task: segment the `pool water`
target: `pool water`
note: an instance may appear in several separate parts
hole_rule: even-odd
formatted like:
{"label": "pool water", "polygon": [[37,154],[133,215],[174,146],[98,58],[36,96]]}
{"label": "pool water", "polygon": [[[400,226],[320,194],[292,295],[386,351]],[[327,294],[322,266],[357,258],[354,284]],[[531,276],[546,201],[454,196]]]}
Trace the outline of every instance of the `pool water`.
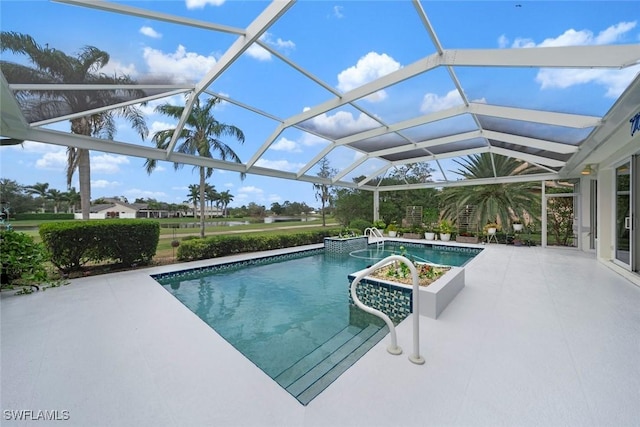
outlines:
{"label": "pool water", "polygon": [[[387,328],[381,320],[358,309],[349,303],[349,287],[348,274],[362,269],[375,262],[372,258],[382,254],[371,248],[372,253],[362,253],[357,256],[326,254],[320,250],[309,256],[258,264],[231,266],[203,273],[166,275],[156,279],[171,293],[251,361],[305,405],[388,333]],[[437,259],[437,263],[445,263],[445,258],[456,261],[460,265],[472,258],[473,254],[455,253]],[[427,253],[421,248],[406,248],[414,257],[433,258],[434,253]]]}

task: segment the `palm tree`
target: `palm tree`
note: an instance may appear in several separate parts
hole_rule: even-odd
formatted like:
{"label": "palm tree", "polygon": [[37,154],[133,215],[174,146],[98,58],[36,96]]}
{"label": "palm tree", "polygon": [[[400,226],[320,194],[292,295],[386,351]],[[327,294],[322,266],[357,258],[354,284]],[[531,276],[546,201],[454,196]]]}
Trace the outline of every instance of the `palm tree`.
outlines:
{"label": "palm tree", "polygon": [[[481,226],[488,222],[499,222],[504,226],[510,223],[514,216],[519,217],[526,215],[531,219],[539,209],[540,198],[539,189],[539,184],[534,182],[524,182],[522,183],[509,183],[465,186],[445,188],[441,194],[442,215],[446,218],[456,220],[458,213],[462,207],[469,205],[476,207],[476,219]],[[454,172],[467,179],[494,177],[494,164],[498,176],[519,175],[535,172],[537,168],[525,162],[512,158],[498,155],[494,155],[493,163],[489,152],[471,156],[463,161],[454,160],[461,168]]]}
{"label": "palm tree", "polygon": [[65,198],[65,200],[68,204],[70,212],[71,213],[75,213],[76,207],[81,201],[81,197],[79,192],[77,191],[75,187],[70,187],[67,192],[63,193]]}
{"label": "palm tree", "polygon": [[213,185],[206,183],[205,186],[205,195],[206,199],[210,202],[210,212],[214,212],[213,211],[214,202],[217,208],[218,206],[219,194]]}
{"label": "palm tree", "polygon": [[65,193],[62,192],[56,189],[52,189],[47,192],[47,199],[51,200],[53,201],[54,213],[58,214],[58,209],[61,202],[65,200]]}
{"label": "palm tree", "polygon": [[49,190],[49,183],[37,183],[33,185],[25,187],[25,192],[29,194],[33,194],[38,196],[42,201],[42,212],[45,213],[45,204]]}
{"label": "palm tree", "polygon": [[196,214],[197,208],[197,203],[200,199],[199,195],[200,191],[199,190],[199,186],[195,184],[192,184],[188,186],[189,192],[187,199],[184,203],[192,203],[193,205],[193,209],[194,219]]}
{"label": "palm tree", "polygon": [[[38,45],[32,37],[14,32],[1,32],[0,37],[1,51],[9,50],[14,53],[27,55],[34,68],[1,60],[2,70],[9,83],[86,84],[114,84],[130,85],[135,82],[127,76],[112,76],[97,72],[109,62],[109,54],[92,46],[85,46],[76,57],[69,56],[61,51]],[[32,122],[70,113],[85,111],[119,103],[144,96],[144,91],[130,89],[78,91],[21,90],[15,94]],[[119,116],[127,120],[143,139],[147,138],[148,130],[142,113],[136,106],[126,106],[117,109],[71,119],[71,132],[80,135],[112,139],[116,132],[115,118]],[[89,219],[91,194],[90,183],[90,155],[87,149],[68,147],[67,152],[68,161],[66,171],[67,185],[70,186],[74,172],[78,169],[83,219]]]}
{"label": "palm tree", "polygon": [[[175,149],[180,153],[196,155],[203,157],[212,158],[214,153],[218,154],[221,160],[229,160],[241,163],[240,159],[230,146],[218,139],[223,136],[228,136],[237,139],[240,143],[244,143],[244,134],[240,129],[234,126],[221,123],[216,120],[211,111],[220,101],[219,98],[211,97],[201,106],[199,97],[196,99],[185,123],[185,127],[179,131],[178,140],[182,142]],[[200,225],[200,235],[203,239],[205,233],[204,217],[205,203],[205,179],[213,175],[213,168],[198,167],[200,172],[199,197],[201,210]],[[178,130],[174,128],[157,132],[152,138],[158,149],[167,149],[174,134]],[[185,107],[168,104],[164,104],[156,107],[155,111],[177,119],[181,118]],[[157,165],[157,160],[148,159],[145,164],[147,172],[151,173]],[[173,167],[177,170],[184,165],[175,162]],[[244,179],[244,174],[240,175]]]}
{"label": "palm tree", "polygon": [[222,205],[223,211],[223,216],[228,217],[227,208],[231,201],[233,201],[234,197],[230,192],[229,190],[226,190],[220,193],[219,194],[219,199]]}

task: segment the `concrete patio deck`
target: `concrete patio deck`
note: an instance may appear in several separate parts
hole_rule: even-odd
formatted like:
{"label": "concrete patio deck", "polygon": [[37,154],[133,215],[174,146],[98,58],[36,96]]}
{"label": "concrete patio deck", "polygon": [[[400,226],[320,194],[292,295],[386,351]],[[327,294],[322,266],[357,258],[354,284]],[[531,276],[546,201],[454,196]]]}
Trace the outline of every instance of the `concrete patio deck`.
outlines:
{"label": "concrete patio deck", "polygon": [[[73,280],[71,285],[21,297],[1,293],[1,425],[128,426],[530,426],[640,426],[640,288],[595,260],[595,256],[571,250],[488,245],[485,251],[467,266],[466,286],[437,320],[421,317],[421,353],[427,362],[419,367],[406,360],[411,348],[411,318],[398,327],[398,338],[405,354],[393,357],[386,352],[387,336],[305,408],[149,277],[150,274],[200,265],[204,262],[154,268]],[[44,410],[68,411],[67,421],[10,421],[11,411]]]}

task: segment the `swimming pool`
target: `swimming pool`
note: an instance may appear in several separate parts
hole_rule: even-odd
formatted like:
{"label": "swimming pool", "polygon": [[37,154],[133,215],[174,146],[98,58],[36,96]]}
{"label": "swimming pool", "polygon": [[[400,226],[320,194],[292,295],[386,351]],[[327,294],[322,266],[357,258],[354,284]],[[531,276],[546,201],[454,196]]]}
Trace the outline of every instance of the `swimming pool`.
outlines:
{"label": "swimming pool", "polygon": [[[262,258],[154,276],[159,283],[232,345],[303,404],[308,403],[389,332],[383,322],[349,304],[349,289],[348,274],[370,265],[372,256],[381,254],[375,249],[365,257],[329,254],[322,249],[311,250],[278,257]],[[435,250],[418,245],[405,245],[406,251],[417,257],[435,259],[440,263],[456,262],[448,265],[462,265],[475,255],[469,253]],[[399,245],[387,244],[385,250],[400,252]]]}

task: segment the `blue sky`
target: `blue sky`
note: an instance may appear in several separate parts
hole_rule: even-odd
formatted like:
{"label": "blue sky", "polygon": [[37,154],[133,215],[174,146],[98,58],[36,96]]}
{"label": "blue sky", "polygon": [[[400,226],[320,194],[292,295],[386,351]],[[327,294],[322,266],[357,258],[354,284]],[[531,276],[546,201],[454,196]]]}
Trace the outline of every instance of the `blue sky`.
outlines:
{"label": "blue sky", "polygon": [[[263,35],[263,41],[338,91],[345,92],[436,52],[410,2],[324,1],[300,1]],[[178,82],[194,83],[205,75],[237,36],[51,2],[1,0],[0,7],[1,30],[29,34],[38,42],[71,54],[88,44],[109,52],[112,60],[104,71],[125,73],[138,80],[159,76]],[[423,6],[445,49],[470,48],[497,49],[549,46],[640,43],[637,2],[448,2],[423,2]],[[588,70],[460,68],[454,69],[469,99],[494,104],[602,116],[639,71],[638,66],[623,70]],[[246,52],[210,88],[216,92],[284,119],[330,99],[330,93],[291,69],[257,45]],[[144,171],[142,159],[92,151],[92,198],[124,196],[131,201],[139,197],[175,203],[186,200],[188,185],[198,183],[198,172],[188,165],[174,172],[173,163],[162,163],[150,176]],[[446,69],[438,69],[357,101],[363,108],[389,123],[450,107],[461,102]],[[0,148],[2,176],[26,185],[47,181],[53,189],[65,190],[65,147],[26,142],[23,146]],[[253,202],[270,206],[272,202],[296,201],[319,207],[310,184],[248,174],[243,182],[237,173],[216,170],[209,182],[220,191],[229,190],[235,196],[232,207]],[[256,1],[189,0],[121,2],[133,6],[244,29],[268,4]],[[288,129],[281,134],[256,164],[280,170],[295,171],[309,162],[328,142],[298,129]],[[226,102],[215,111],[219,121],[240,127],[247,137],[244,145],[226,141],[246,163],[279,124]],[[350,106],[315,117],[308,125],[333,136],[348,130],[367,129],[370,119]],[[161,102],[181,103],[180,96],[151,103],[144,108],[151,133],[176,125],[166,117],[154,113],[153,108]],[[358,158],[359,153],[341,146],[328,156],[332,167],[340,170]],[[463,117],[432,124],[427,133],[438,134],[451,127],[462,129],[469,125]],[[123,123],[119,128],[115,140],[151,146],[150,138],[144,142]],[[345,180],[380,167],[373,159],[346,176]],[[68,131],[69,123],[58,123],[51,128]],[[22,60],[3,53],[3,59]],[[444,162],[443,171],[456,168]],[[315,166],[308,173],[317,174]]]}

